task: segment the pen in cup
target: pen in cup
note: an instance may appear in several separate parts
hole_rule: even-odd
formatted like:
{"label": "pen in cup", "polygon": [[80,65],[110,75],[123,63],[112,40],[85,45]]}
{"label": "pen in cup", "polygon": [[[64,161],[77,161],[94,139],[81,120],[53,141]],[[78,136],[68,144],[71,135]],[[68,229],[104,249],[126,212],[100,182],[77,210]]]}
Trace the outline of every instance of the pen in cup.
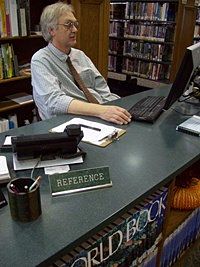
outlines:
{"label": "pen in cup", "polygon": [[30,187],[29,186],[29,191],[30,191],[38,184],[39,184],[40,181],[42,177],[40,176],[39,175]]}
{"label": "pen in cup", "polygon": [[13,184],[10,184],[10,188],[14,193],[18,194],[19,192],[18,188]]}
{"label": "pen in cup", "polygon": [[29,191],[28,185],[25,185],[24,187],[24,191],[26,192],[30,192]]}

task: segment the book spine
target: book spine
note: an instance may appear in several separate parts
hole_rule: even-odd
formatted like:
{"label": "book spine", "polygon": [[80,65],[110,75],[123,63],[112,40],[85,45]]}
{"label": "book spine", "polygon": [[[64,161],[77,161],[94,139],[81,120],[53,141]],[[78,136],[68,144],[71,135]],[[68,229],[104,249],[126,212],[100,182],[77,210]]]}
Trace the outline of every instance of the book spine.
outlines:
{"label": "book spine", "polygon": [[6,19],[6,24],[7,36],[11,36],[11,31],[10,18],[9,3],[7,0],[4,1],[5,5]]}
{"label": "book spine", "polygon": [[9,11],[10,17],[9,15],[10,20],[11,30],[11,34],[14,38],[14,36],[19,36],[18,23],[17,9],[17,5],[16,0],[8,0],[9,4]]}
{"label": "book spine", "polygon": [[3,64],[3,59],[1,47],[0,48],[0,79],[1,81],[4,77],[4,73]]}
{"label": "book spine", "polygon": [[0,9],[1,25],[1,37],[7,37],[7,33],[6,22],[6,13],[5,4],[4,0],[0,0]]}

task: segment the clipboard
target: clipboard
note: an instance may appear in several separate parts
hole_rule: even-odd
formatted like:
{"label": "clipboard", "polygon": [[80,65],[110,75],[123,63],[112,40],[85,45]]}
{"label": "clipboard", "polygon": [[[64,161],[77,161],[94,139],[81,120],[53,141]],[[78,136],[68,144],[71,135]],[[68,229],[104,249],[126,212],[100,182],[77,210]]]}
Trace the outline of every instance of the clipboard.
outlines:
{"label": "clipboard", "polygon": [[[112,138],[114,139],[106,137],[107,138],[103,139],[101,144],[100,144],[96,146],[104,147],[108,146],[108,145],[117,140],[123,135],[126,133],[126,130],[117,128],[115,129],[119,129],[116,138]],[[89,141],[88,143],[90,143]],[[95,143],[94,145],[96,145]]]}
{"label": "clipboard", "polygon": [[55,127],[49,130],[51,132],[63,132],[66,126],[72,124],[78,124],[81,126],[81,130],[83,130],[84,135],[82,140],[81,141],[101,147],[105,147],[112,143],[114,141],[119,139],[122,135],[126,133],[126,130],[112,126],[100,123],[87,120],[80,118],[73,118],[73,119]]}

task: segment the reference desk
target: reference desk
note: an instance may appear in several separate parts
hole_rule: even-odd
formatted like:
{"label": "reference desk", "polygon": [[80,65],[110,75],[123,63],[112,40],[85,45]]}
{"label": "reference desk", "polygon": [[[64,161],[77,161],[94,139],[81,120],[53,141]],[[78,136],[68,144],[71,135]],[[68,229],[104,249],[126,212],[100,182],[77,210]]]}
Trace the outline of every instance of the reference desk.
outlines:
{"label": "reference desk", "polygon": [[[113,183],[112,187],[108,188],[52,198],[50,192],[48,177],[43,174],[43,170],[35,170],[35,175],[42,174],[41,195],[42,215],[35,221],[28,223],[20,223],[12,220],[8,205],[0,210],[0,266],[19,266],[28,267],[40,265],[41,266],[47,266],[52,263],[110,223],[119,216],[137,204],[144,198],[174,178],[175,176],[200,159],[200,139],[197,137],[175,131],[176,126],[187,118],[171,109],[162,114],[154,124],[134,122],[122,127],[128,131],[117,141],[104,148],[97,147],[92,145],[81,142],[81,148],[87,152],[84,163],[71,166],[71,170],[90,168],[94,167],[109,166],[110,176]],[[46,133],[52,128],[72,118],[73,116],[62,115],[52,119],[32,124],[0,135],[0,142],[3,142],[5,135],[30,134]],[[118,105],[129,109],[131,105],[145,95],[167,94],[168,90],[164,89],[157,89],[122,98],[114,102]],[[30,170],[15,173],[17,177],[30,176]],[[12,154],[8,152],[3,152],[7,157],[9,166],[12,165]],[[88,119],[102,122],[101,120],[87,117]],[[2,189],[7,199],[6,188]]]}

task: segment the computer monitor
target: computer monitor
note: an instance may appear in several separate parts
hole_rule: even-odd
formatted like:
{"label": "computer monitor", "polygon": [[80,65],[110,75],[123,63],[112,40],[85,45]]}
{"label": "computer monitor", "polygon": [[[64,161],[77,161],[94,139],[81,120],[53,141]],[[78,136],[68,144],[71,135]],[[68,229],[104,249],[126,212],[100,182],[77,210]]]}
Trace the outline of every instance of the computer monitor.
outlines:
{"label": "computer monitor", "polygon": [[174,102],[179,99],[188,88],[191,78],[196,69],[200,66],[200,42],[195,44],[188,47],[187,48],[184,55],[182,62],[178,71],[176,77],[169,94],[167,98],[163,109],[165,110],[169,109]]}

